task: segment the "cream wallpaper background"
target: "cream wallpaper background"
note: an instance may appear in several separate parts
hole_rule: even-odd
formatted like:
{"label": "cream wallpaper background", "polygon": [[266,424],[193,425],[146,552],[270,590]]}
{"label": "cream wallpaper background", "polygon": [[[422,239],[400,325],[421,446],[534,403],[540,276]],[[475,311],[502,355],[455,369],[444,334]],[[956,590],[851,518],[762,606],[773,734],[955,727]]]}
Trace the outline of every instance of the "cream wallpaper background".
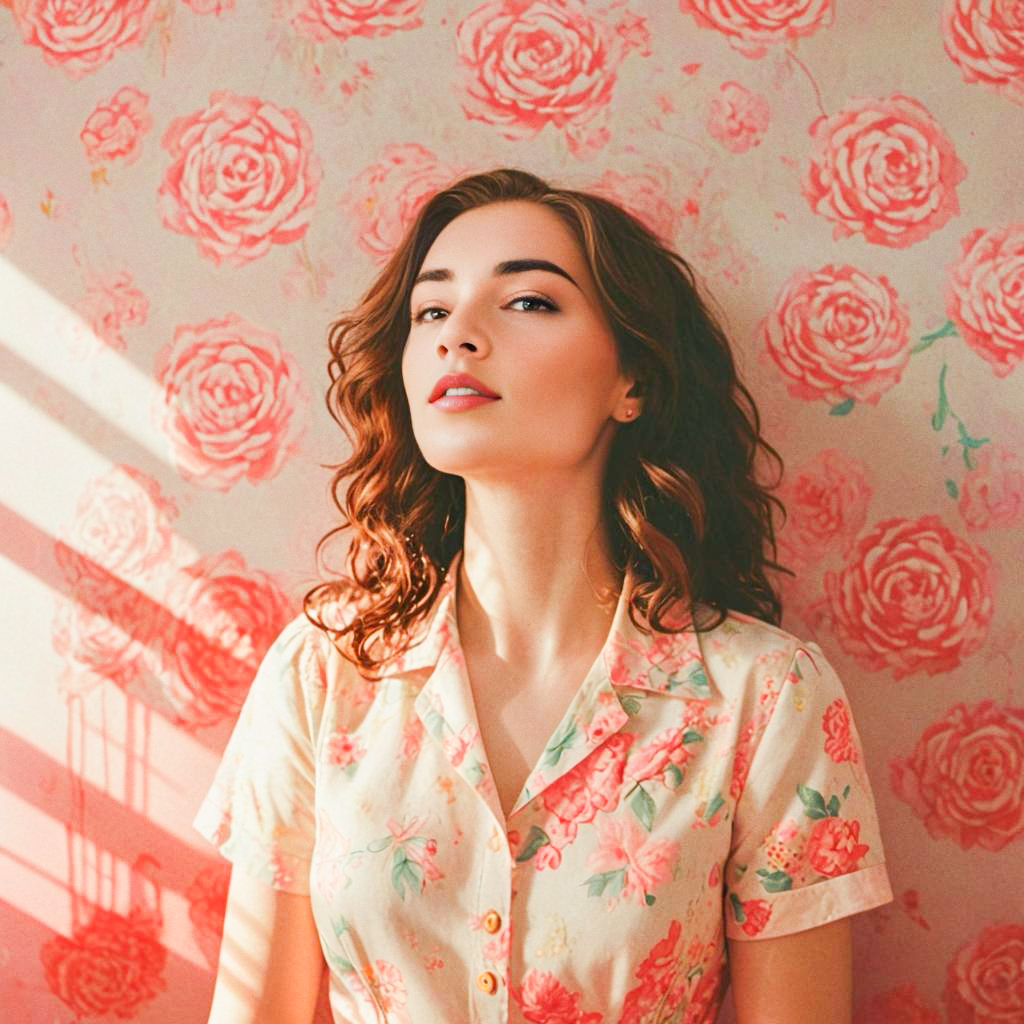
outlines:
{"label": "cream wallpaper background", "polygon": [[205,1021],[223,914],[227,867],[189,828],[259,659],[314,579],[313,544],[332,522],[324,464],[341,460],[344,441],[324,410],[327,322],[365,288],[426,196],[463,174],[508,164],[618,199],[689,258],[722,308],[747,382],[786,461],[784,554],[800,576],[787,590],[786,628],[821,643],[846,683],[877,799],[896,902],[855,919],[857,1024],[1007,1024],[1024,1021],[1024,597],[1024,369],[1024,6],[1012,0],[468,0],[0,0],[0,573],[3,686],[0,692],[0,1004],[18,1021]]}

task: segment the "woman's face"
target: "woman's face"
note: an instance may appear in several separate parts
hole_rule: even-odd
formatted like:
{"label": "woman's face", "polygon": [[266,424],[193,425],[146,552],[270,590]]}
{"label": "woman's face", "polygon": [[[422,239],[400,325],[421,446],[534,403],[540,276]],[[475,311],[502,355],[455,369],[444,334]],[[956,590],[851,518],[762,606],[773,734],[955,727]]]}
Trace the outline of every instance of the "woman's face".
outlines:
{"label": "woman's face", "polygon": [[[541,205],[523,200],[491,204],[462,214],[445,227],[427,253],[411,295],[409,332],[402,357],[402,372],[415,438],[426,461],[439,471],[466,477],[500,479],[549,471],[562,472],[588,465],[601,470],[617,424],[611,415],[623,416],[631,379],[620,375],[615,341],[601,311],[593,279],[572,235],[556,214]],[[428,400],[441,375],[468,373],[500,397],[463,411],[450,411]],[[559,270],[503,267],[507,262],[545,261]]]}

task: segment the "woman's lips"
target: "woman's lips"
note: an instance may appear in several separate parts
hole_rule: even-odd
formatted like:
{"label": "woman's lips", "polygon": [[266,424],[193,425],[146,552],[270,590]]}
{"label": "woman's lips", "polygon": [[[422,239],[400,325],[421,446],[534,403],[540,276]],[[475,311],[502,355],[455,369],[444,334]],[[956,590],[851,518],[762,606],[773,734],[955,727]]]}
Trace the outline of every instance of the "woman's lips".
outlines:
{"label": "woman's lips", "polygon": [[467,411],[483,404],[495,402],[501,399],[478,395],[457,395],[455,396],[443,396],[431,403],[435,407],[445,411],[456,412]]}

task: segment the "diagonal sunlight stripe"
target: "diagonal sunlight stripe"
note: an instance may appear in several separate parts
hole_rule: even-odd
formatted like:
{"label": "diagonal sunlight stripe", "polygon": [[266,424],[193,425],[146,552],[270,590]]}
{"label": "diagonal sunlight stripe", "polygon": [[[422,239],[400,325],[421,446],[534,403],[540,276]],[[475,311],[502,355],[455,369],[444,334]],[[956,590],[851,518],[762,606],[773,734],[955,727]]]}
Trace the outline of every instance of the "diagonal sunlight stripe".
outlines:
{"label": "diagonal sunlight stripe", "polygon": [[[41,374],[59,384],[118,431],[127,433],[158,460],[169,464],[165,441],[153,421],[151,413],[157,389],[153,379],[95,337],[88,325],[77,312],[60,302],[8,260],[0,258],[0,343],[14,351]],[[75,354],[75,331],[82,333],[78,344],[95,344],[100,351],[94,358]]]}

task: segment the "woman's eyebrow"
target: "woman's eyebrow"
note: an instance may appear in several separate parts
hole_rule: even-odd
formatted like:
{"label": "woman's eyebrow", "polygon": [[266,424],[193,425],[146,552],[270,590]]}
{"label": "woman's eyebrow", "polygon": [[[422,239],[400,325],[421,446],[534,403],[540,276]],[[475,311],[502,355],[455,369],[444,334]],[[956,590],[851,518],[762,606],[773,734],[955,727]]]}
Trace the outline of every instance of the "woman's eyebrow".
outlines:
{"label": "woman's eyebrow", "polygon": [[[565,278],[579,288],[577,283],[568,272],[558,265],[544,259],[515,259],[502,262],[496,265],[493,271],[493,276],[502,276],[515,274],[530,270],[542,270],[557,274]],[[454,278],[453,272],[445,267],[423,271],[416,277],[413,286],[425,281],[448,281]]]}

